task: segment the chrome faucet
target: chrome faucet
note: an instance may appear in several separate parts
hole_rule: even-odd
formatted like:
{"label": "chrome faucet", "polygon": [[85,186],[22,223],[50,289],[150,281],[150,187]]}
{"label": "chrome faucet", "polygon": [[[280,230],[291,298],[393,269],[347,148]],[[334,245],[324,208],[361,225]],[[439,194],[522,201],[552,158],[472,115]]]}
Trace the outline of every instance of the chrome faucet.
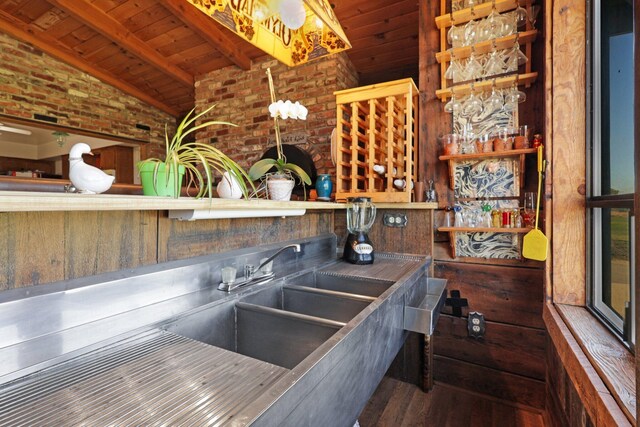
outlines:
{"label": "chrome faucet", "polygon": [[264,260],[256,267],[250,264],[244,265],[244,276],[240,281],[225,282],[221,282],[218,287],[218,289],[227,292],[248,285],[265,283],[273,278],[276,274],[270,268],[266,271],[260,273],[262,269],[274,260],[280,254],[287,249],[292,248],[296,254],[302,250],[299,244],[291,244],[283,247],[276,252],[271,256]]}

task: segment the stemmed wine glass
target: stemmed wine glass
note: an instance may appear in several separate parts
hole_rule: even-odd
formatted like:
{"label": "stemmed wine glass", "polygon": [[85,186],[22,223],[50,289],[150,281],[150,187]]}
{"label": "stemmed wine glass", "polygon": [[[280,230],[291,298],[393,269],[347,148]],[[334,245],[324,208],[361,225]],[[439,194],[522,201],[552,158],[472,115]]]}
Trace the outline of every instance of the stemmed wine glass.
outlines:
{"label": "stemmed wine glass", "polygon": [[526,9],[522,8],[518,0],[514,0],[517,6],[514,13],[515,15],[516,25],[518,28],[523,26],[526,25],[526,24],[529,19]]}
{"label": "stemmed wine glass", "polygon": [[507,56],[506,62],[507,66],[507,71],[513,71],[517,70],[519,66],[524,65],[528,60],[527,56],[520,50],[520,46],[517,40],[513,47],[509,52]]}
{"label": "stemmed wine glass", "polygon": [[483,66],[479,61],[476,55],[475,49],[471,46],[471,54],[468,59],[467,63],[464,70],[465,72],[464,80],[474,80],[482,76]]}
{"label": "stemmed wine glass", "polygon": [[505,71],[504,69],[505,63],[504,59],[498,51],[496,44],[494,39],[492,47],[492,50],[484,66],[484,75],[487,77],[492,76],[503,73]]}
{"label": "stemmed wine glass", "polygon": [[448,67],[443,76],[447,79],[453,80],[455,82],[460,80],[461,74],[463,70],[459,62],[455,57],[453,51],[451,51],[450,56],[450,62]]}
{"label": "stemmed wine glass", "polygon": [[461,45],[462,41],[463,33],[464,30],[459,28],[455,26],[455,21],[451,13],[451,26],[447,33],[447,40],[449,44],[453,47],[457,47]]}
{"label": "stemmed wine glass", "polygon": [[462,108],[462,105],[460,101],[456,99],[456,96],[454,91],[452,89],[452,92],[451,99],[445,104],[444,109],[445,112],[448,113],[456,114],[460,112]]}
{"label": "stemmed wine glass", "polygon": [[505,96],[504,105],[504,110],[508,112],[515,111],[518,103],[522,103],[526,101],[526,94],[518,89],[516,80],[513,85],[509,91]]}
{"label": "stemmed wine glass", "polygon": [[528,18],[532,28],[535,28],[535,24],[537,19],[537,17],[540,11],[541,7],[540,5],[532,5],[529,10],[529,14]]}
{"label": "stemmed wine glass", "polygon": [[495,80],[494,80],[491,93],[488,98],[485,99],[484,103],[484,107],[485,111],[494,112],[502,109],[504,104],[504,99],[502,95],[496,88]]}
{"label": "stemmed wine glass", "polygon": [[481,113],[483,104],[481,99],[475,94],[474,84],[472,82],[471,87],[471,92],[469,96],[462,105],[462,111],[466,117],[472,117]]}
{"label": "stemmed wine glass", "polygon": [[463,41],[464,45],[472,45],[476,43],[477,39],[477,25],[475,21],[475,15],[474,6],[471,6],[471,20],[465,25],[464,30],[464,39]]}

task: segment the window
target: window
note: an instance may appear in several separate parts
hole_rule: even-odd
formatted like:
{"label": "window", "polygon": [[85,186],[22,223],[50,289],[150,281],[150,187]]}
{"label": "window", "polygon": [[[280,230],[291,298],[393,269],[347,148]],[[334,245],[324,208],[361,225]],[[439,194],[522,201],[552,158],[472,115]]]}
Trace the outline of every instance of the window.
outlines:
{"label": "window", "polygon": [[589,155],[589,191],[587,204],[589,223],[589,271],[590,293],[589,306],[615,332],[630,346],[635,335],[633,313],[635,270],[634,266],[635,246],[634,234],[635,226],[635,217],[633,209],[634,185],[634,119],[633,2],[629,0],[595,0],[592,5],[591,62],[590,76],[591,84],[591,120],[590,127],[591,143]]}

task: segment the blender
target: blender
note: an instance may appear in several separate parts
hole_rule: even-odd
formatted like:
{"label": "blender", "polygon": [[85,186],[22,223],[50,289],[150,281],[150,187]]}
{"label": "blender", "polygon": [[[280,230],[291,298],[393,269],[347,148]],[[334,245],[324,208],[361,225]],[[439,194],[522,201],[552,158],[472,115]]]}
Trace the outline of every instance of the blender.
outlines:
{"label": "blender", "polygon": [[367,235],[375,219],[376,209],[369,197],[347,198],[347,228],[349,232],[344,248],[343,259],[351,263],[361,265],[374,263],[374,257],[373,246]]}

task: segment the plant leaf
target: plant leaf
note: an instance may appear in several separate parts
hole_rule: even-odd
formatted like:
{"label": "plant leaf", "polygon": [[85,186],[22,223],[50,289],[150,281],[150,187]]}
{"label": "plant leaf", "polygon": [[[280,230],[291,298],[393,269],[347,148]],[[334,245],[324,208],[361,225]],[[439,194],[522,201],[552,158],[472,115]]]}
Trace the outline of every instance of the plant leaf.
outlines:
{"label": "plant leaf", "polygon": [[266,158],[268,159],[263,159],[255,163],[250,169],[248,173],[251,181],[257,180],[264,176],[268,171],[275,167],[279,170],[278,165],[275,159]]}

